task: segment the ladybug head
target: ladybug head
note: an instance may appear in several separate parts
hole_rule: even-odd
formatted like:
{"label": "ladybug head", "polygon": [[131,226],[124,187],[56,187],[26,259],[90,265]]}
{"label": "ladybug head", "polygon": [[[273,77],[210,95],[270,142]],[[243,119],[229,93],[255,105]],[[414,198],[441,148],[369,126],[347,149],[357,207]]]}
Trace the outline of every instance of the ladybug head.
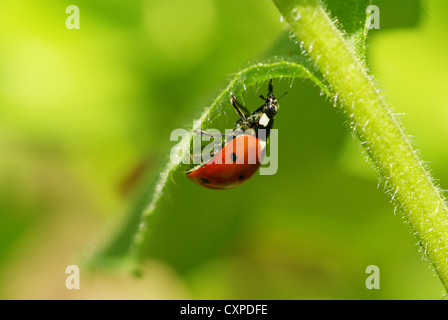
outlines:
{"label": "ladybug head", "polygon": [[264,104],[262,109],[265,114],[270,118],[272,119],[277,114],[278,108],[278,103],[276,97],[273,95],[275,94],[269,94],[267,98],[265,99],[266,103]]}
{"label": "ladybug head", "polygon": [[265,104],[262,107],[262,112],[266,114],[266,116],[270,118],[271,119],[275,116],[278,110],[278,104],[277,99],[274,94],[273,91],[273,81],[272,78],[269,82],[268,92],[268,96],[266,98],[262,95],[258,96],[262,99],[265,100]]}

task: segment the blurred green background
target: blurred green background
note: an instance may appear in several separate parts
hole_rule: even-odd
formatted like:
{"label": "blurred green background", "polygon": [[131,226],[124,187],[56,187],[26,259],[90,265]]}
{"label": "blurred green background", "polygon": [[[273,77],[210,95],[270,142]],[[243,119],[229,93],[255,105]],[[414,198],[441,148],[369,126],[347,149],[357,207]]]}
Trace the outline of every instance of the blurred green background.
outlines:
{"label": "blurred green background", "polygon": [[[157,258],[146,260],[141,279],[124,271],[89,274],[81,268],[81,290],[70,291],[65,288],[65,266],[82,262],[82,256],[96,249],[105,234],[113,234],[113,223],[127,209],[140,171],[155,172],[158,165],[166,162],[173,143],[169,139],[170,131],[180,127],[189,128],[231,78],[233,73],[255,61],[286,30],[273,4],[266,0],[174,0],[155,1],[58,0],[36,1],[2,1],[0,11],[0,298],[5,299],[181,299],[441,299],[442,287],[422,255],[399,212],[395,212],[377,177],[342,118],[308,81],[275,80],[276,93],[289,92],[282,100],[275,126],[279,129],[279,171],[273,176],[256,176],[237,189],[220,192],[200,188],[181,175],[176,175],[160,208],[159,223],[152,250]],[[381,30],[371,30],[368,43],[368,63],[388,101],[399,116],[443,190],[448,186],[448,125],[448,98],[445,87],[448,70],[448,2],[441,0],[413,1],[383,1],[374,1],[381,9]],[[65,7],[74,4],[80,7],[80,30],[67,30]],[[367,290],[365,270],[371,264],[380,268],[380,290]],[[265,84],[257,88],[249,88],[243,98],[249,106],[259,106],[258,94],[265,94]],[[229,105],[225,120],[231,123],[237,118]]]}

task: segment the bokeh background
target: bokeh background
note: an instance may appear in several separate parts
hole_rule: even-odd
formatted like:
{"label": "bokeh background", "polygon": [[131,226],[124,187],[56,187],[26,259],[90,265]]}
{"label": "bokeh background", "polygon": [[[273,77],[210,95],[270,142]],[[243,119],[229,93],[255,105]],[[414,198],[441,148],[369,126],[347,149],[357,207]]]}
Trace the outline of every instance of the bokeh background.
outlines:
{"label": "bokeh background", "polygon": [[[279,171],[274,176],[256,176],[239,188],[222,192],[202,189],[178,174],[160,208],[160,227],[152,245],[155,258],[146,260],[139,278],[125,270],[88,272],[81,267],[81,289],[70,291],[65,288],[66,265],[82,265],[83,257],[96,250],[104,237],[113,236],[115,221],[125,214],[142,172],[157,175],[158,165],[166,161],[173,143],[169,139],[170,131],[180,127],[189,128],[205,107],[209,105],[235,72],[257,60],[286,31],[274,6],[268,0],[115,0],[48,0],[44,1],[16,0],[0,4],[0,299],[441,299],[442,287],[417,246],[417,242],[383,191],[383,186],[339,114],[311,83],[299,80],[276,80],[276,93],[287,91],[275,124],[279,131]],[[445,87],[448,70],[448,3],[442,0],[398,1],[374,1],[381,9],[381,29],[370,32],[368,43],[369,65],[388,101],[397,113],[443,190],[448,187],[448,98]],[[67,30],[65,7],[75,4],[80,8],[80,30]],[[366,290],[367,265],[377,265],[380,270],[380,290]],[[266,93],[265,85],[247,90],[243,98],[248,106],[259,106],[256,95]],[[230,123],[236,120],[230,105],[224,119]]]}

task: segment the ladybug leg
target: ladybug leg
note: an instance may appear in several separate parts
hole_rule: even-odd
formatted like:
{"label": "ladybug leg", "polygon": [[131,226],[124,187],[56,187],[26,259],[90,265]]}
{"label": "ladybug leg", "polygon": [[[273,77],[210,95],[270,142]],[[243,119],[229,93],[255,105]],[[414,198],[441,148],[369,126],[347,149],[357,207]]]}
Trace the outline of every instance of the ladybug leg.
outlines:
{"label": "ladybug leg", "polygon": [[198,159],[202,159],[202,154],[198,155],[190,155],[190,162],[191,162],[195,163],[193,162]]}
{"label": "ladybug leg", "polygon": [[219,137],[232,138],[232,139],[238,135],[238,132],[236,131],[234,131],[230,134],[212,134],[202,130],[195,130],[193,131],[199,134],[204,135],[211,137]]}
{"label": "ladybug leg", "polygon": [[270,79],[268,86],[268,94],[272,94],[273,92],[273,79]]}
{"label": "ladybug leg", "polygon": [[240,117],[244,122],[248,122],[247,121],[246,115],[249,115],[250,114],[248,110],[241,104],[236,100],[235,96],[232,96],[231,98],[231,102],[236,111]]}
{"label": "ladybug leg", "polygon": [[[268,86],[268,96],[272,94],[273,92],[273,79],[270,79]],[[269,99],[263,96],[264,95],[259,95],[260,98],[266,101]]]}
{"label": "ladybug leg", "polygon": [[228,135],[224,134],[212,134],[202,130],[194,130],[194,132],[199,134],[204,135],[211,137],[225,137]]}

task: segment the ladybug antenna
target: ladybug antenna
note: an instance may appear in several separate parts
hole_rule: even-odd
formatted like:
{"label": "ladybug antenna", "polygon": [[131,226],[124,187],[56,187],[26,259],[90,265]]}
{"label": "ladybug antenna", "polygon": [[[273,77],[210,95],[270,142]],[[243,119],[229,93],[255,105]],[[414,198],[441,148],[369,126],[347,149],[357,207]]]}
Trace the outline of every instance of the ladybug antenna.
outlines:
{"label": "ladybug antenna", "polygon": [[232,96],[231,99],[230,99],[233,106],[240,117],[244,122],[247,122],[247,119],[245,114],[243,113],[246,112],[247,114],[247,109],[236,100],[235,96]]}
{"label": "ladybug antenna", "polygon": [[286,95],[288,92],[287,91],[279,97],[276,99],[278,100]]}

